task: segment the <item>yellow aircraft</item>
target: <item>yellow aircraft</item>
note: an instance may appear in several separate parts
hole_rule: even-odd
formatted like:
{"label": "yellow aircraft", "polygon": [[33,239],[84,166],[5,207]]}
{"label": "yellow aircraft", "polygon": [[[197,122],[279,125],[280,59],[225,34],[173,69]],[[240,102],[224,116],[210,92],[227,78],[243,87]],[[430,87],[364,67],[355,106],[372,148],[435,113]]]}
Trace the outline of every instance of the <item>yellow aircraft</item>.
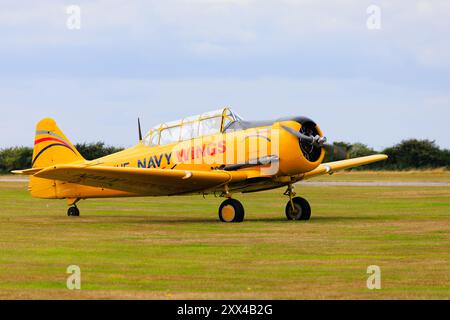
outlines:
{"label": "yellow aircraft", "polygon": [[13,171],[15,174],[30,175],[29,190],[33,197],[48,199],[67,199],[69,216],[79,216],[79,210],[76,205],[79,200],[91,198],[152,196],[169,196],[195,194],[211,194],[227,198],[219,207],[219,219],[224,222],[242,222],[244,218],[244,206],[231,196],[236,193],[245,193],[287,187],[285,194],[289,197],[285,211],[288,220],[308,220],[311,215],[310,205],[304,198],[296,197],[293,186],[297,182],[325,174],[331,174],[336,171],[384,160],[388,157],[381,154],[326,163],[322,163],[326,149],[331,150],[319,126],[307,117],[294,117],[268,121],[253,122],[245,121],[228,107],[219,110],[156,126],[142,139],[139,121],[139,143],[129,149],[91,161],[85,160],[51,118],[42,119],[37,125],[31,169]]}

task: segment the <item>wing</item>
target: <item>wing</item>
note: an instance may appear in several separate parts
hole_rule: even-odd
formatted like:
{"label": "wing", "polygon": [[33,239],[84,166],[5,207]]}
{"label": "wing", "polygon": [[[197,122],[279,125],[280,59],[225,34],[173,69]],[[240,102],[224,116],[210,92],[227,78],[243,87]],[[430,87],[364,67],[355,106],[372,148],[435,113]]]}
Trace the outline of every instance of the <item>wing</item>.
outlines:
{"label": "wing", "polygon": [[145,195],[173,195],[200,192],[218,187],[225,184],[245,180],[248,176],[243,172],[212,171],[177,170],[163,169],[130,168],[124,167],[99,166],[67,165],[60,165],[46,168],[34,174],[35,177],[61,181],[88,186],[118,190]]}
{"label": "wing", "polygon": [[337,171],[359,166],[368,164],[379,161],[386,160],[388,156],[381,154],[373,155],[344,160],[320,164],[318,167],[311,171],[304,174],[301,180],[309,179],[320,175],[327,174],[331,174]]}

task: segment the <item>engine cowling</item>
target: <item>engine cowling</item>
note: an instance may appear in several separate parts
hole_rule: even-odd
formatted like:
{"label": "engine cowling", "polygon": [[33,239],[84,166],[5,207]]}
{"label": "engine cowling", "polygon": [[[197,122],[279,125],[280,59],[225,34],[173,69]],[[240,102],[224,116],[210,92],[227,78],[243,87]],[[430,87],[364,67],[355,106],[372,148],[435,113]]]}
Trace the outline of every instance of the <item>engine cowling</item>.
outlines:
{"label": "engine cowling", "polygon": [[323,137],[323,133],[320,128],[315,122],[308,118],[302,117],[294,119],[280,122],[280,173],[288,175],[293,175],[310,171],[316,168],[323,160],[325,153],[324,148],[316,144],[313,144],[308,141],[299,138],[287,131],[282,129],[284,125],[304,135],[313,137],[318,136]]}

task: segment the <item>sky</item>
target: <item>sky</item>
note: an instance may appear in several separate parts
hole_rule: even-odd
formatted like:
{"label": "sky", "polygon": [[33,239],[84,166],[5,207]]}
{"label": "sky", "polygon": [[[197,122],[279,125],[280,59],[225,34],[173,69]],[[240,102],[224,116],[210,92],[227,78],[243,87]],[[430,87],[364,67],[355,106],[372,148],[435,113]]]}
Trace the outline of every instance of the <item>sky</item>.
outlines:
{"label": "sky", "polygon": [[[18,145],[32,146],[35,126],[41,118],[53,117],[72,143],[102,141],[110,145],[128,147],[136,144],[138,138],[136,121],[139,116],[145,129],[157,124],[229,106],[247,120],[263,120],[296,115],[308,116],[319,124],[329,141],[361,142],[379,150],[409,138],[431,139],[443,148],[450,148],[450,1],[423,1],[401,0],[382,1],[346,0],[329,1],[305,0],[180,0],[148,1],[140,0],[38,1],[2,0],[0,14],[0,148]],[[73,28],[74,15],[66,10],[71,4],[80,7],[80,29]]]}

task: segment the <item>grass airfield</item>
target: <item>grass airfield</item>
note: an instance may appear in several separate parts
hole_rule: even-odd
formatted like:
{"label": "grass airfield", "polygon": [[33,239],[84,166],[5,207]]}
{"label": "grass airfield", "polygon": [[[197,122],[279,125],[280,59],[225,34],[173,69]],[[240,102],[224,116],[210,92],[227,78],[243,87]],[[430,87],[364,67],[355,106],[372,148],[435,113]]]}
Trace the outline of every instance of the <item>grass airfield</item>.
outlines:
{"label": "grass airfield", "polygon": [[[288,198],[282,195],[284,189],[236,196],[246,207],[246,222],[239,224],[226,224],[218,222],[217,209],[223,199],[211,197],[191,196],[167,198],[142,198],[87,200],[79,203],[81,217],[67,217],[65,201],[32,199],[27,191],[26,182],[5,182],[0,180],[0,299],[311,299],[450,299],[450,186],[324,186],[301,184],[296,186],[297,193],[309,200],[313,210],[311,221],[287,221],[283,212]],[[362,172],[336,174],[319,178],[314,181],[397,181],[450,182],[450,172],[445,171],[392,173]],[[66,267],[77,264],[81,269],[81,290],[67,290],[66,285]],[[381,269],[381,290],[369,290],[366,286],[368,265],[378,265]]]}

